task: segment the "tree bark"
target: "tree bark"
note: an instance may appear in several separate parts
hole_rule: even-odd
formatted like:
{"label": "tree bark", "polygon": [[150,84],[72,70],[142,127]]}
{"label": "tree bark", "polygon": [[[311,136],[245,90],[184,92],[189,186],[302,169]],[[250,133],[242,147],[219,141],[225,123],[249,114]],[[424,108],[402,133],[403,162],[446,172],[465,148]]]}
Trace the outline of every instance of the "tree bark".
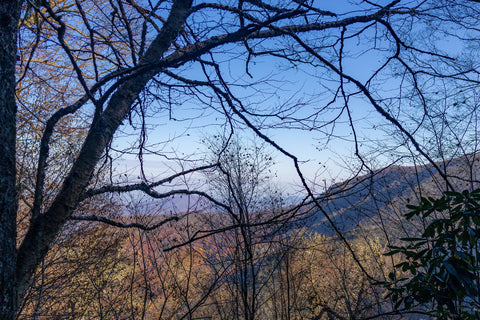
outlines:
{"label": "tree bark", "polygon": [[17,203],[16,180],[16,113],[15,90],[15,71],[17,47],[17,28],[20,12],[20,1],[12,0],[0,1],[0,119],[1,123],[0,130],[0,238],[0,319],[15,319],[16,301],[16,280],[15,276],[16,260],[16,223]]}

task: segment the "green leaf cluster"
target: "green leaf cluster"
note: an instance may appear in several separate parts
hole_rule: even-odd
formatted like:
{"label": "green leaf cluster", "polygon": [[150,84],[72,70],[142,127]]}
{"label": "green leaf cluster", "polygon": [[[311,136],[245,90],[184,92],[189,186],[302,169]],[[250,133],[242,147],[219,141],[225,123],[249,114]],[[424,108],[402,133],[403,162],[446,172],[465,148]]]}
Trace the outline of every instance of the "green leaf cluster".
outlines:
{"label": "green leaf cluster", "polygon": [[409,220],[416,218],[421,220],[426,227],[420,237],[401,238],[403,244],[398,246],[390,246],[390,250],[386,255],[401,255],[401,262],[395,265],[395,271],[389,274],[389,281],[382,283],[388,289],[390,297],[398,308],[402,306],[407,309],[411,309],[419,307],[426,309],[431,315],[439,319],[480,319],[480,300],[479,296],[480,270],[479,238],[480,232],[480,189],[472,191],[455,192],[449,191],[444,193],[441,198],[422,198],[418,206],[408,205],[410,211],[404,216]]}

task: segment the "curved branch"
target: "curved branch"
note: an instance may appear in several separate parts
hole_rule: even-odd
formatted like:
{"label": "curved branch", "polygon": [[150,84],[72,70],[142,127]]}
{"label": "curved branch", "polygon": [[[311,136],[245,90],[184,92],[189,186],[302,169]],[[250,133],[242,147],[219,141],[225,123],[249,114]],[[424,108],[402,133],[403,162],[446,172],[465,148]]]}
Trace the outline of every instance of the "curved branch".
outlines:
{"label": "curved branch", "polygon": [[142,224],[136,223],[130,223],[126,224],[103,217],[94,215],[89,216],[71,216],[67,219],[74,221],[91,221],[104,223],[115,227],[124,228],[133,228],[140,229],[144,231],[151,231],[156,229],[171,221],[179,221],[180,218],[176,216],[164,219],[164,220],[151,226],[146,226]]}
{"label": "curved branch", "polygon": [[[411,14],[411,11],[396,11],[391,8],[400,2],[400,0],[395,0],[383,8],[372,14],[350,17],[341,20],[319,23],[313,23],[297,25],[289,25],[281,27],[272,27],[273,23],[279,21],[295,17],[302,13],[306,10],[297,10],[279,14],[265,21],[247,25],[234,32],[212,37],[206,40],[189,45],[177,50],[158,62],[149,67],[157,68],[158,71],[168,67],[179,67],[187,62],[197,58],[214,48],[226,44],[241,41],[245,39],[258,39],[271,38],[290,34],[303,33],[311,31],[319,31],[344,27],[352,24],[376,21],[381,18],[392,13],[405,14]],[[260,30],[264,28],[268,28],[268,30]]]}
{"label": "curved branch", "polygon": [[176,178],[195,172],[214,168],[219,164],[211,164],[183,171],[175,174],[167,178],[148,184],[143,182],[136,184],[127,185],[119,186],[106,186],[96,189],[90,189],[85,192],[80,201],[82,201],[86,199],[100,194],[117,192],[120,193],[132,191],[137,190],[150,190],[155,187],[159,186],[163,184],[172,182]]}

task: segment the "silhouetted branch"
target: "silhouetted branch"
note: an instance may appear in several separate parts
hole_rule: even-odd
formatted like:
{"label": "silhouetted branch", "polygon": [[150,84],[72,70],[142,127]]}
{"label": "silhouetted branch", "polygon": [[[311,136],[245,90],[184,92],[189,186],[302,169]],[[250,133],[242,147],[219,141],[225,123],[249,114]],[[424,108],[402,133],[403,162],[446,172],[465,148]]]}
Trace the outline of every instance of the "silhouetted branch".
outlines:
{"label": "silhouetted branch", "polygon": [[156,229],[160,227],[169,222],[175,221],[179,221],[180,218],[176,216],[164,219],[164,220],[151,226],[148,226],[141,224],[133,222],[134,223],[123,223],[109,219],[104,217],[94,215],[88,216],[73,216],[69,217],[69,220],[78,221],[91,221],[104,223],[115,227],[122,228],[133,228],[140,229],[146,231],[151,231]]}

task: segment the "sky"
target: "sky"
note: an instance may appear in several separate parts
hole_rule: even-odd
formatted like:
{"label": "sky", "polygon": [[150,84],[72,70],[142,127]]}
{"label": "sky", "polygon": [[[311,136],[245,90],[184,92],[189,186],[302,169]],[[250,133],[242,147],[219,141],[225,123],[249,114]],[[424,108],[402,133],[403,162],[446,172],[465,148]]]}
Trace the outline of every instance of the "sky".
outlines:
{"label": "sky", "polygon": [[[270,56],[255,57],[249,65],[250,76],[245,73],[245,56],[239,56],[239,48],[234,45],[215,55],[222,68],[222,72],[232,91],[246,107],[256,111],[277,109],[288,105],[294,108],[296,117],[311,115],[323,108],[332,99],[333,93],[338,87],[338,79],[316,65],[294,65]],[[316,192],[322,192],[323,188],[351,176],[360,163],[354,155],[353,133],[346,113],[340,111],[344,104],[342,100],[337,100],[324,111],[318,113],[317,121],[308,123],[314,130],[281,128],[281,121],[265,119],[259,124],[260,130],[285,150],[298,157],[302,172]],[[222,133],[225,126],[225,119],[207,107],[210,102],[215,109],[221,107],[207,98],[201,103],[192,97],[174,94],[175,104],[170,111],[162,107],[150,107],[153,121],[149,122],[147,144],[156,149],[161,155],[144,156],[144,167],[147,177],[155,179],[177,171],[180,164],[171,159],[184,157],[193,162],[206,157],[205,137]],[[362,96],[352,96],[349,105],[361,152],[374,168],[387,164],[388,154],[382,155],[382,144],[395,143],[387,133],[391,129],[383,130],[386,122]],[[381,35],[376,37],[375,44],[371,39],[377,29],[373,29],[364,36],[354,37],[346,41],[345,50],[344,70],[362,82],[366,81],[373,72],[386,61],[386,54],[393,52],[390,42]],[[278,184],[289,193],[299,189],[300,181],[289,158],[272,149],[266,149],[275,159]],[[378,76],[378,94],[385,98],[398,94],[401,78],[391,77],[395,70],[389,69]],[[124,155],[117,163],[119,171],[128,171],[131,180],[139,177],[136,155]],[[130,144],[135,144],[138,137],[126,137],[134,131],[126,125],[114,147],[122,150]],[[350,8],[348,1],[318,1],[325,9],[337,12],[348,12]],[[197,80],[205,80],[198,67],[190,64],[181,68],[178,74]],[[394,114],[400,109],[395,105],[390,105],[386,104],[394,115],[407,119],[413,115]],[[247,130],[241,134],[247,142],[252,139],[253,133]],[[321,130],[322,123],[336,118],[334,125],[327,125]],[[346,89],[352,92],[358,90],[350,84],[346,84]]]}
{"label": "sky", "polygon": [[[345,162],[353,158],[354,148],[351,142],[352,134],[344,113],[341,120],[337,121],[333,132],[337,138],[329,136],[329,129],[323,133],[306,130],[297,130],[277,128],[266,128],[261,131],[274,141],[285,150],[298,157],[303,174],[314,184],[320,193],[325,186],[350,176],[352,172]],[[280,88],[271,87],[268,83],[261,85],[264,97],[260,99],[260,104],[274,105],[284,103],[294,104],[298,101],[305,103],[297,114],[310,114],[313,109],[322,107],[325,103],[322,80],[317,78],[317,74],[309,74],[312,70],[289,70],[273,73],[278,67],[278,61],[269,61],[265,59],[257,62],[251,72],[255,79],[276,79],[274,86],[280,84]],[[206,149],[205,138],[213,134],[219,134],[221,129],[218,125],[224,120],[216,114],[208,114],[198,117],[194,116],[192,120],[178,121],[172,120],[165,116],[155,120],[154,127],[148,137],[148,143],[154,145],[172,158],[177,156],[182,157],[191,153],[190,159],[202,158]],[[277,173],[276,182],[288,193],[293,193],[300,189],[300,181],[293,165],[293,161],[271,148],[265,152],[272,152],[276,164],[274,169]],[[145,172],[152,177],[161,177],[170,172],[170,166],[177,167],[171,161],[166,166],[167,160],[153,155],[144,157]],[[376,116],[368,105],[361,101],[353,103],[352,114],[359,119],[365,120],[369,117]],[[124,169],[132,171],[131,175],[135,176],[133,167],[139,167],[135,155],[123,157],[123,161],[118,162],[120,170]],[[202,108],[197,109],[193,106],[194,111],[187,107],[184,111],[173,110],[173,117],[179,119],[192,117],[195,112],[199,115],[203,112]],[[255,92],[250,92],[248,88],[240,88],[241,94],[248,97],[243,101],[252,101],[256,103],[258,98]],[[362,130],[362,134],[367,134],[370,126],[369,121],[364,121]],[[242,133],[246,141],[251,141],[254,135],[251,131]],[[331,116],[340,112],[336,110],[329,115]],[[244,68],[243,64],[238,64],[240,69]],[[120,145],[126,145],[124,140]],[[326,137],[330,138],[327,144]]]}

